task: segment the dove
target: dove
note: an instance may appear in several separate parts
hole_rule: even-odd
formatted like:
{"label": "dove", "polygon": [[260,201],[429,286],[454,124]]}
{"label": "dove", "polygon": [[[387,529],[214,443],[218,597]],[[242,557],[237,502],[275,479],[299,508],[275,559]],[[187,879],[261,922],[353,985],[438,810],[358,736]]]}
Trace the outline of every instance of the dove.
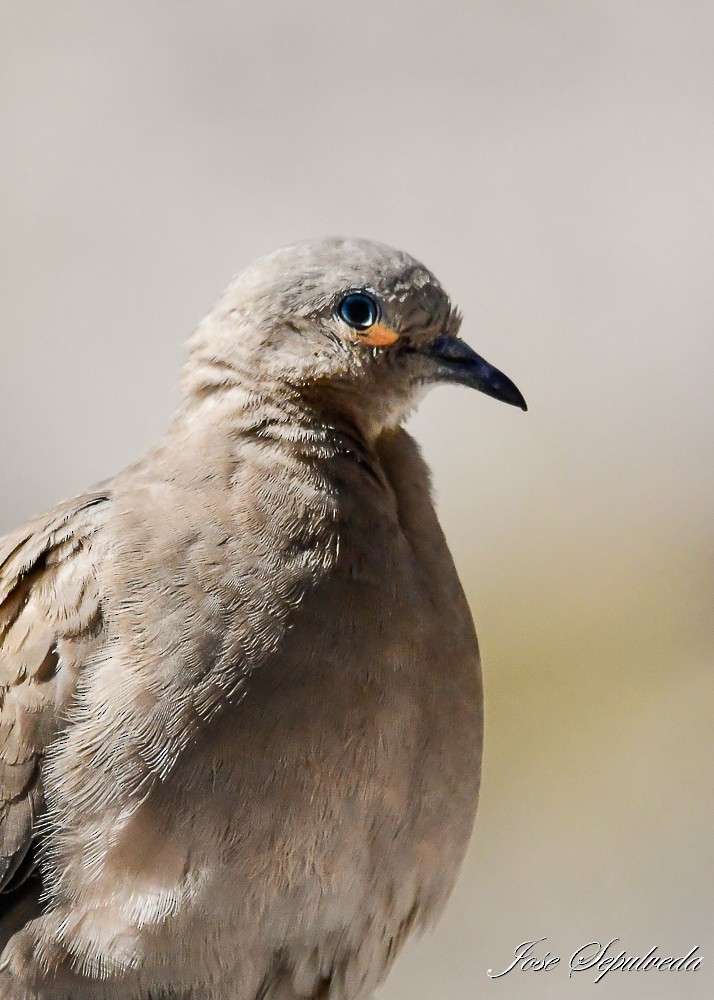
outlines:
{"label": "dove", "polygon": [[408,935],[435,922],[453,889],[470,837],[479,791],[483,722],[479,652],[472,617],[435,512],[428,469],[403,423],[426,390],[437,384],[458,383],[526,410],[517,386],[459,338],[460,316],[431,272],[407,254],[368,240],[335,238],[302,242],[264,256],[240,272],[190,340],[181,403],[163,439],[138,463],[0,540],[0,996],[5,1000],[275,1000],[367,1000],[385,977]]}

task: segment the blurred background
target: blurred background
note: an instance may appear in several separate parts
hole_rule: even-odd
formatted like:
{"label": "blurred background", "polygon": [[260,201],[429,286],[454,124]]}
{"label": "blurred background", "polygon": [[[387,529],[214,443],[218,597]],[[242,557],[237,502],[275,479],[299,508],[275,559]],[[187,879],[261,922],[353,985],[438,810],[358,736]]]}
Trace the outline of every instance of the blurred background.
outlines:
{"label": "blurred background", "polygon": [[[528,415],[457,388],[434,391],[411,424],[432,466],[441,516],[480,629],[487,697],[487,731],[482,799],[473,842],[459,887],[436,933],[408,946],[380,995],[384,1000],[603,997],[686,1000],[714,995],[713,567],[714,545],[714,7],[703,0],[523,0],[314,2],[1,0],[0,22],[0,532],[122,467],[160,436],[175,405],[184,340],[234,272],[261,252],[306,236],[359,234],[402,246],[432,267],[464,311],[466,340],[515,379],[531,405]],[[697,944],[705,961],[697,974],[613,973],[595,987],[592,973],[518,973],[491,981],[522,941],[543,937],[564,964],[580,945],[619,937],[629,954],[684,954]]]}

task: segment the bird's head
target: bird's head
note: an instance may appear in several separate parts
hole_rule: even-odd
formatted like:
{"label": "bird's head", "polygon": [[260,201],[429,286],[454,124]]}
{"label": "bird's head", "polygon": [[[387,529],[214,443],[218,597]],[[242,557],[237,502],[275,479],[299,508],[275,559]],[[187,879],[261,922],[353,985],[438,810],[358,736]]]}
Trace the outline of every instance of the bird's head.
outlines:
{"label": "bird's head", "polygon": [[332,238],[298,243],[257,259],[236,277],[193,337],[185,381],[189,393],[209,393],[227,388],[242,393],[247,405],[303,396],[351,415],[361,427],[377,431],[402,421],[430,386],[447,382],[469,386],[526,410],[524,398],[512,381],[478,355],[459,336],[460,318],[437,279],[413,257],[382,244],[365,240]]}

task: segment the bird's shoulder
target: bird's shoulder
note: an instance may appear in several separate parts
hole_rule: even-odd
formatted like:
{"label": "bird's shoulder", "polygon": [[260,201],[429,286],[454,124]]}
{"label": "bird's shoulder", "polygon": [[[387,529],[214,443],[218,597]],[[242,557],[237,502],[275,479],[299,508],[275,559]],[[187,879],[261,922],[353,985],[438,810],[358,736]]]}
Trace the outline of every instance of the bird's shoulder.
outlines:
{"label": "bird's shoulder", "polygon": [[43,760],[48,746],[61,727],[88,644],[95,643],[103,628],[98,576],[101,546],[99,537],[110,493],[101,489],[69,500],[0,540],[0,892],[13,887],[24,870],[23,863],[32,843],[33,829],[43,807]]}

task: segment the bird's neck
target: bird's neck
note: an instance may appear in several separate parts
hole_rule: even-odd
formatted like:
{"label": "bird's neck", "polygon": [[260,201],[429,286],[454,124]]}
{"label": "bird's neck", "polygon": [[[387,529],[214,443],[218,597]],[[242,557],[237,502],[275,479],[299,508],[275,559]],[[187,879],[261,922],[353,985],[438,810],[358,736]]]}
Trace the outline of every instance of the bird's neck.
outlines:
{"label": "bird's neck", "polygon": [[200,439],[208,454],[217,448],[227,454],[250,439],[273,448],[278,453],[315,466],[343,457],[349,457],[376,472],[379,461],[377,442],[378,435],[365,419],[360,419],[358,408],[349,406],[351,401],[336,394],[306,390],[265,394],[234,386],[219,392],[190,395],[179,410],[169,436],[186,442],[189,438]]}

